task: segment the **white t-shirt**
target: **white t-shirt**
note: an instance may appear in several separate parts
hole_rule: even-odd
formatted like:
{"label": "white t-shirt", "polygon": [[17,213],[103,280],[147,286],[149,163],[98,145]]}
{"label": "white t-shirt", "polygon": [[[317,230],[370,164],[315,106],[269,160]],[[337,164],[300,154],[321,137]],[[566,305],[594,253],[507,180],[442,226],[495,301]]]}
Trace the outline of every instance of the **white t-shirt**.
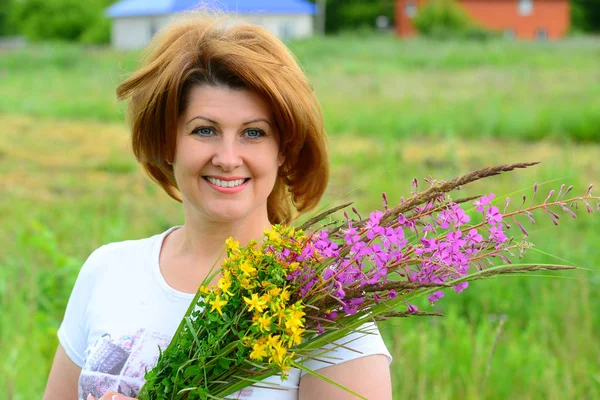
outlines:
{"label": "white t-shirt", "polygon": [[[143,384],[145,371],[156,365],[159,345],[162,349],[167,347],[194,296],[174,289],[167,284],[160,271],[158,260],[164,238],[172,229],[149,238],[108,244],[94,251],[82,267],[67,306],[64,319],[58,331],[58,338],[69,357],[82,368],[78,388],[79,399],[85,399],[90,392],[97,399],[106,391],[113,390],[134,398]],[[305,365],[314,370],[338,363],[369,355],[380,354],[386,355],[391,363],[391,357],[375,326],[375,334],[364,335],[352,334],[340,342],[348,344],[354,351],[339,347],[327,355],[327,363],[309,360]],[[245,399],[293,400],[298,398],[298,387],[302,372],[292,368],[288,380],[282,382],[278,375],[265,380],[288,390],[276,390],[265,388],[249,387],[230,397]]]}

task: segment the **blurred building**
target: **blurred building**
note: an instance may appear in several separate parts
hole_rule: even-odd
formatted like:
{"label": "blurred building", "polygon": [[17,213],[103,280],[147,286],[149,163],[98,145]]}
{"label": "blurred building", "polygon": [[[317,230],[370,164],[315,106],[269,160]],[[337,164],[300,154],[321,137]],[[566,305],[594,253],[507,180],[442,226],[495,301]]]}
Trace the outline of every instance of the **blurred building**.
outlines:
{"label": "blurred building", "polygon": [[[570,12],[568,0],[459,0],[457,1],[474,20],[488,29],[501,32],[508,37],[543,40],[560,38],[568,32],[570,25]],[[412,19],[419,13],[419,7],[425,4],[428,0],[396,0],[396,29],[399,36],[415,36],[417,32],[412,23]]]}
{"label": "blurred building", "polygon": [[301,38],[311,36],[314,31],[314,16],[316,12],[316,5],[304,0],[165,0],[122,0],[107,8],[106,13],[108,17],[112,19],[111,42],[113,47],[125,50],[140,49],[146,46],[157,31],[163,28],[183,12],[192,10],[200,4],[211,7],[232,14],[237,17],[263,26],[282,39]]}

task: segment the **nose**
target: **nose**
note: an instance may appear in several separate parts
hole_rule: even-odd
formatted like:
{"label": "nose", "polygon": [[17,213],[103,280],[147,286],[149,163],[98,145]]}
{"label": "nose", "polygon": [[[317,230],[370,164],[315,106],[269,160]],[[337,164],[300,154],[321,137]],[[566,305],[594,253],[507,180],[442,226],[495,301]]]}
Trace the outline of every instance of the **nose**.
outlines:
{"label": "nose", "polygon": [[213,165],[220,167],[223,171],[228,172],[232,171],[243,164],[243,160],[240,153],[239,144],[234,138],[224,138],[220,140],[216,147],[212,160]]}

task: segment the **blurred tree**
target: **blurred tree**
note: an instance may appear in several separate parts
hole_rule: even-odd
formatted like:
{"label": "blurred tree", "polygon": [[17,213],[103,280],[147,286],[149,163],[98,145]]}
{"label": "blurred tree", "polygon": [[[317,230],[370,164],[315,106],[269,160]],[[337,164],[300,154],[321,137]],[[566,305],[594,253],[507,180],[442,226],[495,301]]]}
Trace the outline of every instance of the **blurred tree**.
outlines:
{"label": "blurred tree", "polygon": [[0,0],[0,36],[4,36],[14,34],[17,32],[13,17],[13,0]]}
{"label": "blurred tree", "polygon": [[[383,15],[389,18],[390,22],[394,20],[395,0],[325,0],[326,8],[325,29],[327,33],[333,33],[346,30],[367,29],[375,29],[375,22],[377,17]],[[309,0],[314,3],[323,3],[323,0]]]}
{"label": "blurred tree", "polygon": [[600,32],[600,0],[571,0],[571,17],[573,29],[586,32]]}
{"label": "blurred tree", "polygon": [[13,12],[20,31],[29,39],[34,41],[49,40],[81,41],[87,43],[108,43],[110,36],[110,28],[108,20],[104,15],[104,8],[111,4],[112,0],[21,0],[14,3]]}
{"label": "blurred tree", "polygon": [[464,9],[454,0],[430,0],[420,8],[419,12],[413,21],[414,26],[421,34],[438,39],[447,39],[458,38],[484,40],[494,37],[498,34],[491,32],[471,19]]}

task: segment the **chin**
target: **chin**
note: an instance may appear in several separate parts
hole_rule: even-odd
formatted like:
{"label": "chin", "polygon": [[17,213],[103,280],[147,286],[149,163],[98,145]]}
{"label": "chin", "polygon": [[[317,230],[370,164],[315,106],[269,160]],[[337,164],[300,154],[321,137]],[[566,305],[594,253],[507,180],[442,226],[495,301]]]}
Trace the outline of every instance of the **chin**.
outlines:
{"label": "chin", "polygon": [[208,212],[206,214],[209,218],[215,221],[225,223],[230,223],[241,222],[245,219],[249,217],[251,214],[250,210],[243,209],[237,208],[230,208],[226,207],[219,207],[212,210],[207,210]]}

